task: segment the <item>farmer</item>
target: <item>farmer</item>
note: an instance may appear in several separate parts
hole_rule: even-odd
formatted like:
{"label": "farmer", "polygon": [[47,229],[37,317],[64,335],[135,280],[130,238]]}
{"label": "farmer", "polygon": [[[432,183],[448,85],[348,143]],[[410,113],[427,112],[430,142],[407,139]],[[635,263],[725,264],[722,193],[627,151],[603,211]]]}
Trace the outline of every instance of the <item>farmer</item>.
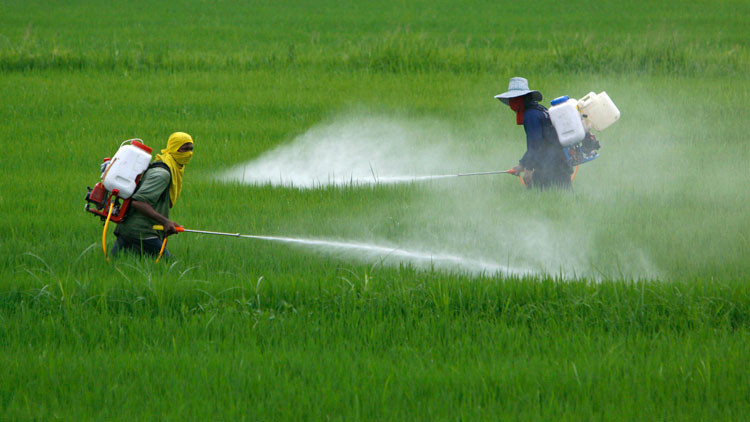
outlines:
{"label": "farmer", "polygon": [[[182,132],[177,132],[170,135],[166,149],[161,150],[161,154],[156,154],[156,160],[145,172],[132,198],[131,207],[124,221],[116,227],[115,233],[117,240],[112,251],[113,257],[121,250],[127,250],[143,254],[158,255],[161,249],[163,236],[168,236],[177,233],[176,229],[179,225],[169,219],[169,211],[176,203],[180,195],[185,167],[191,159],[193,154],[193,139],[189,134]],[[164,226],[164,231],[153,230],[153,226],[158,224]],[[169,252],[164,250],[164,256],[170,256]]]}
{"label": "farmer", "polygon": [[512,77],[509,83],[508,91],[495,97],[512,109],[516,114],[516,125],[523,125],[526,134],[527,150],[519,162],[513,169],[517,173],[521,174],[527,187],[533,187],[543,189],[554,187],[559,188],[569,188],[571,184],[571,175],[573,171],[566,158],[546,108],[538,103],[542,98],[542,94],[538,91],[529,89],[528,82],[524,77]]}

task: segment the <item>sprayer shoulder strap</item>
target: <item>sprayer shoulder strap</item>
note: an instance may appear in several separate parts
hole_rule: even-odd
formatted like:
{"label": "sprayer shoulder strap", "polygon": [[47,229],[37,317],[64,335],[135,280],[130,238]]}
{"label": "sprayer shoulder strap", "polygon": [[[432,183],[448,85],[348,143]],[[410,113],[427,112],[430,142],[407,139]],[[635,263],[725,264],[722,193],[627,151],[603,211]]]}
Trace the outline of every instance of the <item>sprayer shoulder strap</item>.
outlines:
{"label": "sprayer shoulder strap", "polygon": [[168,165],[162,161],[155,161],[148,166],[147,170],[152,168],[156,168],[157,167],[162,168],[170,172],[170,179],[171,177],[171,173],[170,169]]}
{"label": "sprayer shoulder strap", "polygon": [[548,112],[547,108],[546,108],[540,104],[536,103],[531,103],[533,104],[528,104],[526,105],[527,109],[534,109],[539,111],[543,113],[545,120],[551,120],[549,116],[549,112]]}
{"label": "sprayer shoulder strap", "polygon": [[556,145],[560,145],[558,136],[551,119],[548,110],[543,105],[536,103],[531,104],[527,105],[528,109],[535,109],[543,114],[542,125],[543,136],[546,141]]}

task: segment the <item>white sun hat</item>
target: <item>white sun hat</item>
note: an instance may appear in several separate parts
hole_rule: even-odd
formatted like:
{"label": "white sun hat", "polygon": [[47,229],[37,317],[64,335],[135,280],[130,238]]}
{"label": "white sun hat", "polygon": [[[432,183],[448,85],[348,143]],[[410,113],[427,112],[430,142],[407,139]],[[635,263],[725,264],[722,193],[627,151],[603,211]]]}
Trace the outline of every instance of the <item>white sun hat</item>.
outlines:
{"label": "white sun hat", "polygon": [[504,93],[494,96],[499,100],[508,106],[510,99],[522,96],[531,93],[532,95],[532,99],[538,102],[542,100],[542,94],[538,91],[529,89],[528,80],[522,77],[512,77],[509,82],[508,91]]}

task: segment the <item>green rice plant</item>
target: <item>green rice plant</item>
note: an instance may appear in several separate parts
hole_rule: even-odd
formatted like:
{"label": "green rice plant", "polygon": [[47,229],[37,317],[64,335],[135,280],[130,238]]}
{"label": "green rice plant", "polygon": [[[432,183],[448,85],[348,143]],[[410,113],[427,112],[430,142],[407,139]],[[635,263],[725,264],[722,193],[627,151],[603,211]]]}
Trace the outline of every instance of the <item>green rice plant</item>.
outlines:
{"label": "green rice plant", "polygon": [[[428,2],[400,3],[304,1],[281,5],[261,2],[71,3],[5,1],[0,7],[1,138],[0,233],[0,414],[9,419],[145,419],[149,418],[296,419],[741,419],[750,409],[747,362],[750,318],[747,164],[746,123],[740,109],[748,100],[747,5],[734,1],[717,4],[673,2],[473,3]],[[623,113],[620,121],[601,135],[602,157],[581,167],[572,192],[528,192],[507,175],[396,184],[321,186],[313,189],[219,181],[223,170],[253,162],[282,146],[293,147],[316,130],[365,121],[392,125],[410,135],[384,155],[422,162],[440,148],[447,152],[439,172],[506,169],[524,153],[523,135],[507,108],[493,99],[515,75],[525,76],[546,98],[606,90]],[[505,273],[454,264],[268,241],[181,234],[168,240],[174,258],[163,262],[127,255],[106,262],[101,251],[102,224],[82,211],[85,188],[97,182],[98,165],[126,139],[140,137],[158,151],[174,130],[186,130],[196,138],[196,155],[187,170],[183,195],[170,217],[189,228],[374,245],[532,269],[529,274]]]}

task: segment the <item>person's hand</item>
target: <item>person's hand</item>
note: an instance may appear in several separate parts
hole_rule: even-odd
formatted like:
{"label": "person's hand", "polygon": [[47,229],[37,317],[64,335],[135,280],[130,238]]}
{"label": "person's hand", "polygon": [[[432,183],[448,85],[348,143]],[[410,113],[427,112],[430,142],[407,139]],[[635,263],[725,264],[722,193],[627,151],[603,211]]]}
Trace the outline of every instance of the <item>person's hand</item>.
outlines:
{"label": "person's hand", "polygon": [[179,225],[172,221],[168,221],[163,225],[164,227],[164,231],[166,236],[167,236],[178,233],[177,228]]}
{"label": "person's hand", "polygon": [[519,165],[517,165],[511,169],[510,172],[512,174],[516,175],[520,175],[523,170],[523,168]]}

